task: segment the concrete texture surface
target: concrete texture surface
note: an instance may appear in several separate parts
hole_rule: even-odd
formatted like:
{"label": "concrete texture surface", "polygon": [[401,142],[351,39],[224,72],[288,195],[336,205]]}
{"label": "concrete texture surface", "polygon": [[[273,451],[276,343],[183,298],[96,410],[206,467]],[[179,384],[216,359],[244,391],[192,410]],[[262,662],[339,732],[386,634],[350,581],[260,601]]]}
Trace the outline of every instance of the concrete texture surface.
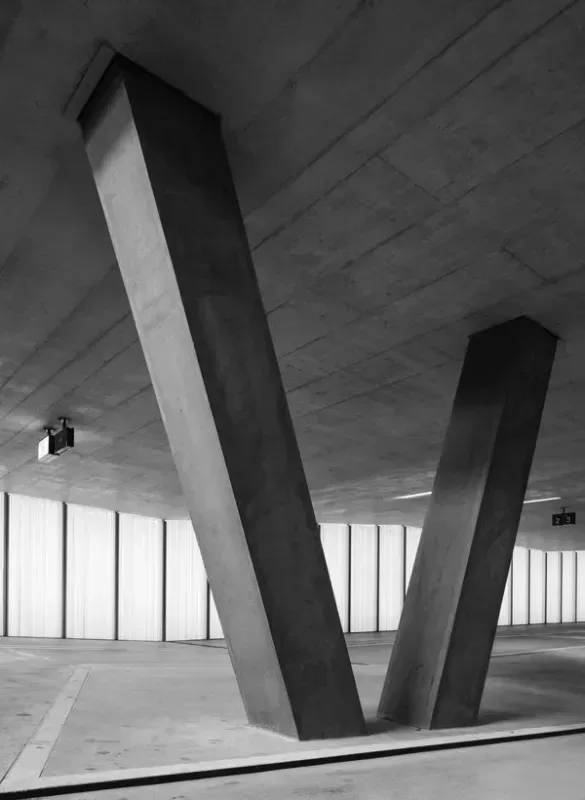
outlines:
{"label": "concrete texture surface", "polygon": [[[369,728],[369,737],[321,742],[301,742],[247,726],[227,652],[220,642],[214,647],[185,643],[168,644],[5,639],[0,646],[0,676],[11,691],[1,694],[0,762],[4,775],[10,766],[21,778],[32,776],[27,743],[39,741],[38,728],[56,701],[63,702],[63,690],[81,664],[90,668],[47,758],[41,777],[97,773],[109,770],[146,767],[308,751],[352,744],[423,741],[437,736],[437,732],[419,731],[376,720],[374,716],[393,634],[353,634],[348,637],[352,661]],[[440,732],[446,739],[464,733],[492,732],[585,722],[585,696],[581,690],[585,647],[585,626],[577,624],[499,630],[477,727]]]}
{"label": "concrete texture surface", "polygon": [[221,798],[225,800],[265,800],[276,797],[284,799],[340,797],[344,800],[464,800],[471,797],[475,800],[547,800],[558,795],[569,800],[581,800],[583,793],[582,784],[584,735],[546,740],[497,744],[465,750],[396,756],[390,759],[311,767],[265,774],[209,779],[195,782],[179,782],[168,785],[118,789],[59,795],[74,800],[186,800]]}
{"label": "concrete texture surface", "polygon": [[129,61],[116,56],[81,115],[84,140],[185,497],[250,723],[304,740],[362,734],[364,722],[303,467],[253,266],[217,116]]}
{"label": "concrete texture surface", "polygon": [[[585,0],[416,0],[407,5],[349,0],[199,4],[165,0],[91,3],[63,0],[46,5],[6,0],[0,10],[0,94],[2,105],[0,211],[1,316],[0,489],[166,517],[186,517],[186,509],[78,130],[62,111],[101,40],[223,116],[225,140],[315,508],[320,521],[421,524],[426,501],[394,501],[395,496],[430,489],[468,334],[525,313],[561,338],[529,486],[529,497],[562,495],[567,505],[581,511],[585,461],[583,351],[585,346],[582,206],[585,192],[584,169]],[[576,550],[585,543],[585,528],[549,530],[550,509],[529,505],[521,523],[521,545]],[[77,428],[77,450],[49,465],[36,463],[36,443],[43,425],[69,415]]]}
{"label": "concrete texture surface", "polygon": [[436,729],[473,724],[478,712],[512,557],[557,342],[549,332],[527,318],[518,318],[471,336],[460,377],[417,553],[379,706],[379,715],[407,725]]}

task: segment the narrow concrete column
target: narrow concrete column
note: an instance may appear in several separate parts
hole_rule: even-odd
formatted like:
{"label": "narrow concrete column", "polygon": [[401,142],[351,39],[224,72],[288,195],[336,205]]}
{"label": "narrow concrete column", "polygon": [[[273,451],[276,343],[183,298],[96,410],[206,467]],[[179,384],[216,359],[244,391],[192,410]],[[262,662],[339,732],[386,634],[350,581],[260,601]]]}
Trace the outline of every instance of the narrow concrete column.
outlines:
{"label": "narrow concrete column", "polygon": [[529,318],[519,318],[472,336],[467,350],[418,551],[377,715],[423,729],[472,725],[477,716],[511,559],[556,347],[555,337]]}
{"label": "narrow concrete column", "polygon": [[116,56],[80,116],[86,147],[191,518],[197,535],[248,718],[251,723],[302,739],[358,735],[364,731],[363,717],[301,461],[221,135],[219,118],[123,58]]}

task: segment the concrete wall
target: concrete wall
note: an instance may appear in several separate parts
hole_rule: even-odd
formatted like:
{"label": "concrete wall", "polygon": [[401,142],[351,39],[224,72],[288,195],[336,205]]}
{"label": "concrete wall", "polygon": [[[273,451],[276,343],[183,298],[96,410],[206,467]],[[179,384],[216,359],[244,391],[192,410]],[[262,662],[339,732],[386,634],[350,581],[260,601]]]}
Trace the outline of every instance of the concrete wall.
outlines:
{"label": "concrete wall", "polygon": [[[166,521],[16,495],[0,495],[0,570],[3,590],[0,594],[0,635],[139,640],[183,640],[221,638],[222,631],[190,522]],[[359,632],[396,630],[420,537],[420,529],[397,526],[322,524],[321,538],[344,631]],[[585,552],[543,552],[516,547],[500,615],[499,625],[585,621]]]}

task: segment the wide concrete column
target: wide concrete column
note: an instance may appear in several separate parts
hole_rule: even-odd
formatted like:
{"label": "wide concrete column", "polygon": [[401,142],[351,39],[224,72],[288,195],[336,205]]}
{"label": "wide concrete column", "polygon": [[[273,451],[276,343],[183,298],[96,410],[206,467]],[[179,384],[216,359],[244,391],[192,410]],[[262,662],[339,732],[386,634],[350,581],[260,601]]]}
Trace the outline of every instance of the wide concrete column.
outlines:
{"label": "wide concrete column", "polygon": [[511,559],[556,347],[556,337],[528,318],[519,318],[471,336],[467,350],[418,551],[377,715],[423,729],[472,725],[477,716]]}
{"label": "wide concrete column", "polygon": [[167,85],[120,57],[114,59],[80,116],[86,148],[175,461],[219,613],[249,722],[301,739],[357,735],[364,731],[363,717],[301,461],[221,135],[219,118]]}

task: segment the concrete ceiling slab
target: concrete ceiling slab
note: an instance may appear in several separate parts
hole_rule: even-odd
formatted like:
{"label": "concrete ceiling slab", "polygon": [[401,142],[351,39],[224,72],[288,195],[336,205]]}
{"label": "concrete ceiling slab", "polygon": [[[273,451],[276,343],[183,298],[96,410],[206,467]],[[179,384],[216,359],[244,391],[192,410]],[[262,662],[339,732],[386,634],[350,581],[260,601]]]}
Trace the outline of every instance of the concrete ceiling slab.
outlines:
{"label": "concrete ceiling slab", "polygon": [[[185,516],[184,503],[131,315],[77,128],[62,110],[102,40],[223,116],[225,134],[261,288],[318,517],[324,521],[421,524],[426,499],[396,500],[400,495],[430,490],[468,335],[523,313],[561,337],[527,496],[558,496],[580,513],[585,475],[585,377],[585,235],[581,219],[585,193],[585,0],[445,0],[404,4],[335,0],[313,3],[153,0],[89,3],[60,0],[44,5],[8,0],[0,7],[0,363],[0,485],[6,490],[166,517]],[[550,529],[550,507],[526,506],[519,542],[546,549],[585,546],[585,527]],[[76,428],[76,449],[50,465],[36,462],[36,444],[43,426],[69,415]]]}

